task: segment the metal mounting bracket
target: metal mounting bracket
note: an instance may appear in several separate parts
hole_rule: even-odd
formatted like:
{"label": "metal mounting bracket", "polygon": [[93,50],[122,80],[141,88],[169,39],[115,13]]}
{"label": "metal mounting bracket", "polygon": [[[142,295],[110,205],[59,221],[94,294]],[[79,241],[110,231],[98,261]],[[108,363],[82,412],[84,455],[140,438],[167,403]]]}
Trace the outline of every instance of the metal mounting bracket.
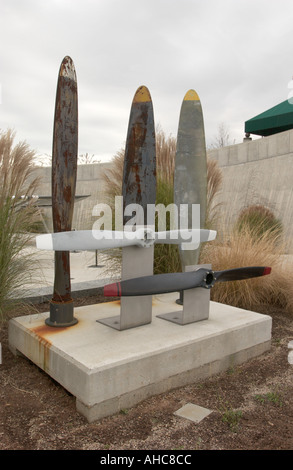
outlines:
{"label": "metal mounting bracket", "polygon": [[[183,292],[183,307],[182,311],[176,311],[160,315],[157,315],[157,317],[180,325],[184,325],[208,319],[209,318],[210,296],[210,289],[200,288],[193,288],[195,289],[190,289]],[[185,268],[185,272],[189,272],[202,268],[212,269],[210,264],[203,264],[205,265],[187,266]]]}

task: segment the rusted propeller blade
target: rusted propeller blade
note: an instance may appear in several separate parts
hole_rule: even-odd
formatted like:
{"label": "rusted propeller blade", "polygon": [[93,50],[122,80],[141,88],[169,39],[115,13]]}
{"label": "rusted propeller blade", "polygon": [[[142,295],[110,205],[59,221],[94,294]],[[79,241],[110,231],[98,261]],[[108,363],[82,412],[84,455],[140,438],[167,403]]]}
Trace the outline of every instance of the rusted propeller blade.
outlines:
{"label": "rusted propeller blade", "polygon": [[[133,99],[130,115],[126,143],[124,164],[122,189],[123,201],[123,212],[124,216],[123,221],[124,226],[128,223],[133,214],[127,214],[127,208],[133,204],[138,205],[144,210],[141,214],[141,220],[137,220],[137,225],[146,225],[150,223],[147,217],[147,209],[149,204],[155,204],[156,198],[156,150],[154,120],[152,100],[148,88],[144,86],[140,86],[137,90]],[[139,218],[139,213],[136,217]]]}
{"label": "rusted propeller blade", "polygon": [[221,271],[214,271],[202,268],[192,272],[161,274],[131,279],[107,285],[100,289],[103,296],[110,297],[136,296],[151,295],[155,295],[186,290],[198,287],[210,289],[214,286],[216,282],[234,281],[248,279],[268,275],[271,271],[271,267],[246,267]]}
{"label": "rusted propeller blade", "polygon": [[[76,73],[72,59],[66,55],[60,66],[57,87],[54,122],[52,160],[52,211],[54,232],[70,231],[72,222],[76,184],[78,141],[78,105]],[[55,252],[55,268],[54,291],[50,307],[50,318],[45,322],[51,326],[70,326],[77,322],[73,316],[73,302],[71,297],[70,264],[69,251]]]}

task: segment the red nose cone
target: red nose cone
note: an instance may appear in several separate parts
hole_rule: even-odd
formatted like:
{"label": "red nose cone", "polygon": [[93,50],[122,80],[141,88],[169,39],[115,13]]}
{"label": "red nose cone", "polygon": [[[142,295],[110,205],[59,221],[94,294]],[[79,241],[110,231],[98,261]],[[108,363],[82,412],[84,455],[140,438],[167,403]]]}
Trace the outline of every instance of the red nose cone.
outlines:
{"label": "red nose cone", "polygon": [[120,283],[114,283],[112,284],[106,285],[104,288],[104,296],[107,297],[117,297],[121,296],[121,288]]}
{"label": "red nose cone", "polygon": [[263,275],[267,275],[271,273],[271,267],[265,267],[263,274]]}

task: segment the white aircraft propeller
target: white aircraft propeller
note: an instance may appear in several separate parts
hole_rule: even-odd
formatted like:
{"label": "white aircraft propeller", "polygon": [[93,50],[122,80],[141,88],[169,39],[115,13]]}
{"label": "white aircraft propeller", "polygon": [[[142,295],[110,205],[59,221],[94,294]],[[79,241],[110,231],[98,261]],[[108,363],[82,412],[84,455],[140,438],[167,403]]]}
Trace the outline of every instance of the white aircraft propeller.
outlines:
{"label": "white aircraft propeller", "polygon": [[140,228],[135,231],[126,231],[88,230],[61,232],[40,235],[36,237],[36,245],[38,249],[45,250],[63,251],[86,250],[102,250],[130,246],[149,247],[155,243],[170,244],[180,244],[184,246],[184,249],[196,249],[200,242],[206,242],[216,239],[216,231],[201,229],[187,229],[156,232],[149,228]]}

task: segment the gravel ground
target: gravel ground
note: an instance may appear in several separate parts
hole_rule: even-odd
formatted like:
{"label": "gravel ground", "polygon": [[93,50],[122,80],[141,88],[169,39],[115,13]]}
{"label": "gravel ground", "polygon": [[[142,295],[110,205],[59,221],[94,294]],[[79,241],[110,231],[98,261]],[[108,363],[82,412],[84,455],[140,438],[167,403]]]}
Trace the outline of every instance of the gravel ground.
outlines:
{"label": "gravel ground", "polygon": [[[266,305],[258,311],[271,315],[273,319],[272,344],[270,350],[262,355],[232,369],[212,377],[146,400],[134,407],[94,423],[89,423],[76,410],[74,397],[42,371],[25,358],[13,355],[8,348],[7,323],[0,326],[0,341],[2,345],[2,362],[0,369],[0,450],[96,450],[110,452],[116,450],[132,451],[137,450],[152,451],[161,450],[177,452],[204,450],[293,450],[293,365],[288,362],[288,344],[293,338],[293,316],[276,309],[268,310]],[[173,414],[186,403],[192,403],[213,411],[198,424]],[[104,299],[91,297],[77,300],[76,305],[96,303]],[[49,311],[46,303],[35,306],[40,311]]]}

